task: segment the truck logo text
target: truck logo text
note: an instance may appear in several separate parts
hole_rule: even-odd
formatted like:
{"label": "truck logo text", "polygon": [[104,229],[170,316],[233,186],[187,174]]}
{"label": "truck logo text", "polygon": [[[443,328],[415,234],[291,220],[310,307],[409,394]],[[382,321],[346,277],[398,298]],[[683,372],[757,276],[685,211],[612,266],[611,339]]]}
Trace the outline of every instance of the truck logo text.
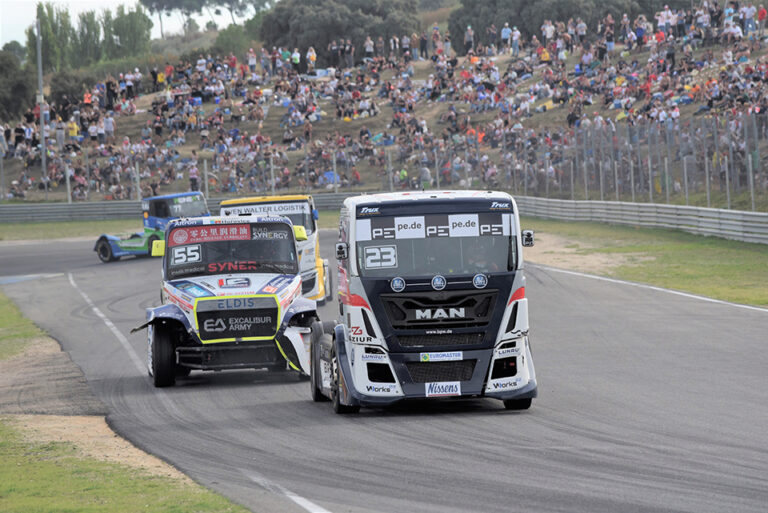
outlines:
{"label": "truck logo text", "polygon": [[441,308],[433,309],[416,309],[416,320],[435,320],[444,319],[465,318],[465,308],[450,308],[446,310]]}

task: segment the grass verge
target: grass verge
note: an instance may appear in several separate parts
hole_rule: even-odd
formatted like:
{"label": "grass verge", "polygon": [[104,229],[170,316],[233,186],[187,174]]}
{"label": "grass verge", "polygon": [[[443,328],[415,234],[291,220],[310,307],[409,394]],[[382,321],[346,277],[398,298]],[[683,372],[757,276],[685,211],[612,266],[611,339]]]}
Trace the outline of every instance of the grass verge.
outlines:
{"label": "grass verge", "polygon": [[733,302],[768,307],[768,245],[746,243],[710,237],[704,237],[673,230],[638,228],[597,223],[566,222],[527,217],[521,220],[522,227],[544,233],[549,233],[569,239],[580,254],[596,253],[630,255],[631,262],[600,274],[631,281],[640,282]]}
{"label": "grass verge", "polygon": [[11,513],[48,512],[99,513],[107,511],[174,513],[199,512],[222,512],[244,513],[248,511],[197,485],[191,485],[163,477],[148,476],[139,471],[120,464],[108,463],[85,457],[78,457],[73,444],[57,442],[43,443],[26,441],[14,427],[10,418],[0,418],[0,488],[0,511]]}
{"label": "grass verge", "polygon": [[14,303],[6,296],[0,293],[0,360],[6,359],[16,355],[22,352],[33,338],[41,336],[43,334],[41,330],[34,325],[31,321],[23,317],[21,313]]}
{"label": "grass verge", "polygon": [[[99,221],[80,221],[25,223],[0,223],[0,241],[29,240],[45,240],[84,237],[92,237],[95,244],[98,235],[109,234],[116,235],[143,231],[141,219],[137,217],[136,219],[126,219]],[[339,211],[321,211],[318,224],[322,228],[338,228]]]}
{"label": "grass verge", "polygon": [[102,234],[114,234],[138,232],[143,231],[142,220],[138,218],[97,221],[74,221],[19,223],[0,223],[0,240],[44,240],[83,237],[93,237],[95,243],[97,237]]}

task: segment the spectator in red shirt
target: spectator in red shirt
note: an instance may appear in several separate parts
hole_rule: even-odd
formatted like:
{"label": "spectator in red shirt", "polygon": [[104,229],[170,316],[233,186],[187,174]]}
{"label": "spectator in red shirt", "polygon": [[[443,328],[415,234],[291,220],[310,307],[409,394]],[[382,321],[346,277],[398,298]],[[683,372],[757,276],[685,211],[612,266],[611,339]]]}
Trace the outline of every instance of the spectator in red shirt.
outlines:
{"label": "spectator in red shirt", "polygon": [[760,4],[758,10],[757,16],[759,28],[759,38],[763,38],[764,34],[764,30],[766,21],[766,18],[768,18],[768,12],[762,4]]}

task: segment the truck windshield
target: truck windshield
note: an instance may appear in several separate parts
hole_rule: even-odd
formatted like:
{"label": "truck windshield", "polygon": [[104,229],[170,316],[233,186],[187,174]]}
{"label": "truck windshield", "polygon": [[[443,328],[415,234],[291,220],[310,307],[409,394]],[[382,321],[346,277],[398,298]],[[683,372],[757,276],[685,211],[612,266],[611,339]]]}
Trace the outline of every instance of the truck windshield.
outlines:
{"label": "truck windshield", "polygon": [[298,268],[295,245],[291,227],[285,223],[260,223],[258,224],[241,224],[205,225],[174,227],[168,235],[168,248],[165,259],[167,279],[172,280],[186,277],[235,273],[264,273],[297,274]]}
{"label": "truck windshield", "polygon": [[208,208],[202,195],[194,195],[192,196],[184,196],[168,199],[167,201],[170,213],[170,217],[195,217],[208,214]]}
{"label": "truck windshield", "polygon": [[277,215],[289,218],[295,226],[304,226],[308,235],[314,233],[314,221],[308,201],[293,201],[291,202],[267,203],[257,203],[245,205],[224,205],[221,209],[221,215],[226,216],[234,216],[247,214],[262,215]]}
{"label": "truck windshield", "polygon": [[436,274],[451,275],[469,275],[512,271],[516,266],[516,243],[512,226],[514,217],[510,214],[494,213],[410,216],[406,217],[380,217],[356,220],[356,245],[357,265],[360,275],[364,277],[405,277],[432,276]]}

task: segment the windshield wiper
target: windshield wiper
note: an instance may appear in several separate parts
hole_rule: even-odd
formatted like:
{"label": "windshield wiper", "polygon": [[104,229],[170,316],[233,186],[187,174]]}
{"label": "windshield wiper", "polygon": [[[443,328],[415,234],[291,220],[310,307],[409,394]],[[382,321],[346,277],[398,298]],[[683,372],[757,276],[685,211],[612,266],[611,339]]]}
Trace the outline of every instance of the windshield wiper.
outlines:
{"label": "windshield wiper", "polygon": [[282,268],[275,264],[266,262],[260,262],[259,261],[258,266],[279,274],[287,274]]}

